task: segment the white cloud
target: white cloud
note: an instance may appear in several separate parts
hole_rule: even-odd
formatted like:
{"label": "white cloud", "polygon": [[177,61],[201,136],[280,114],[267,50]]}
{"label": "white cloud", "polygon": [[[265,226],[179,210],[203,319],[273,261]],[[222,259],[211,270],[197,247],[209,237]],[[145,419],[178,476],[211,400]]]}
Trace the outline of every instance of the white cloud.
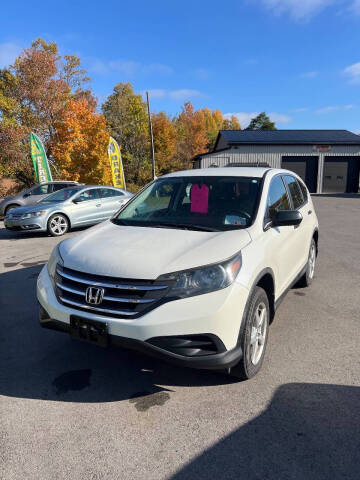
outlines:
{"label": "white cloud", "polygon": [[291,112],[296,113],[300,113],[309,111],[309,108],[307,107],[301,107],[299,108],[298,108],[291,110]]}
{"label": "white cloud", "polygon": [[360,15],[360,0],[353,0],[349,9],[350,12],[354,14]]}
{"label": "white cloud", "polygon": [[22,49],[20,46],[14,43],[10,42],[0,43],[0,68],[4,68],[9,66],[9,65],[13,63],[16,58],[20,53]]}
{"label": "white cloud", "polygon": [[181,89],[175,90],[157,89],[149,90],[149,94],[150,98],[154,99],[165,98],[169,98],[176,101],[185,101],[204,95],[200,91],[192,89]]}
{"label": "white cloud", "polygon": [[[238,112],[236,113],[228,113],[223,116],[228,119],[229,119],[233,116],[237,117],[240,123],[243,128],[247,127],[251,120],[261,112]],[[280,124],[285,124],[291,122],[292,118],[287,115],[274,112],[267,114],[273,122]]]}
{"label": "white cloud", "polygon": [[173,73],[173,69],[167,65],[155,63],[149,64],[143,64],[139,62],[130,60],[118,60],[104,61],[98,58],[87,58],[88,68],[89,71],[100,75],[107,75],[113,73],[119,73],[125,75],[123,76],[131,77],[137,74],[158,74],[167,75]]}
{"label": "white cloud", "polygon": [[321,11],[327,7],[335,2],[337,0],[261,0],[262,3],[267,9],[272,11],[276,15],[288,14],[293,20],[298,21],[305,21],[316,15]]}
{"label": "white cloud", "polygon": [[315,78],[318,74],[318,72],[316,71],[312,71],[308,72],[305,72],[300,75],[301,78],[309,78],[307,79]]}
{"label": "white cloud", "polygon": [[328,106],[315,110],[315,113],[318,114],[327,114],[331,113],[335,111],[343,111],[350,110],[354,108],[354,105],[350,104],[345,104],[347,105],[340,105]]}
{"label": "white cloud", "polygon": [[360,62],[357,62],[347,67],[343,70],[343,74],[349,78],[350,83],[360,83]]}
{"label": "white cloud", "polygon": [[141,69],[146,73],[172,74],[174,72],[172,68],[166,65],[157,63],[152,63],[154,64],[144,65]]}

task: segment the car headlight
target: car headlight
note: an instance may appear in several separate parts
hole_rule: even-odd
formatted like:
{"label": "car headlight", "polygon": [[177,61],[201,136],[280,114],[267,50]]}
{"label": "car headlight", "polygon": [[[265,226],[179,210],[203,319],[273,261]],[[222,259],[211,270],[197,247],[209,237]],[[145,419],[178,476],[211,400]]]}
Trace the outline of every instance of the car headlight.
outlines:
{"label": "car headlight", "polygon": [[55,275],[56,271],[56,267],[59,263],[63,267],[64,263],[59,251],[59,243],[53,250],[49,259],[47,265],[48,272],[51,279],[54,282]]}
{"label": "car headlight", "polygon": [[174,298],[183,298],[207,293],[225,288],[233,283],[241,267],[241,254],[237,255],[226,261],[217,264],[191,269],[191,270],[162,275],[157,279],[170,281],[174,284],[166,296]]}
{"label": "car headlight", "polygon": [[47,212],[44,210],[42,211],[37,211],[26,213],[21,216],[22,219],[38,217],[43,215]]}

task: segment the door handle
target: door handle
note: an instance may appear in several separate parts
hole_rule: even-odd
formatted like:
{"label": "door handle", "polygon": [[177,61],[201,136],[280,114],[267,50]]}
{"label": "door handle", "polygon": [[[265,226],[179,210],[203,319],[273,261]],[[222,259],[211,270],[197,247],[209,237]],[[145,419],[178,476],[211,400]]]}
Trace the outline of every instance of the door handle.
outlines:
{"label": "door handle", "polygon": [[101,207],[101,204],[97,204],[96,207]]}

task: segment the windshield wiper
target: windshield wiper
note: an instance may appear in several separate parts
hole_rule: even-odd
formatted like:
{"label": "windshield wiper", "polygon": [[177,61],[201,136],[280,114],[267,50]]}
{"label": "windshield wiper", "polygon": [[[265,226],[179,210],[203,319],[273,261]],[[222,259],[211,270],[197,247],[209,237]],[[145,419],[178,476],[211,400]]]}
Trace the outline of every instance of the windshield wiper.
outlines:
{"label": "windshield wiper", "polygon": [[178,223],[161,223],[151,224],[150,222],[149,227],[158,228],[170,228],[181,229],[199,231],[214,232],[219,230],[213,227],[209,227],[201,225],[197,225]]}

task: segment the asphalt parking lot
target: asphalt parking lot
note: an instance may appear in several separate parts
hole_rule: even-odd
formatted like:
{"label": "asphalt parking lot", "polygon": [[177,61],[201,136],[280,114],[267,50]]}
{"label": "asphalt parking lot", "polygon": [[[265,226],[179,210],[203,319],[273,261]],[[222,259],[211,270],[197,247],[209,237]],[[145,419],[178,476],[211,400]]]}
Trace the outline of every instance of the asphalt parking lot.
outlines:
{"label": "asphalt parking lot", "polygon": [[0,222],[0,479],[15,479],[196,479],[221,478],[226,479],[358,479],[360,436],[360,335],[359,331],[360,231],[360,197],[318,197],[314,201],[320,223],[320,249],[315,280],[311,289],[292,289],[279,309],[272,325],[265,363],[259,375],[250,381],[239,384],[220,374],[174,367],[136,353],[106,349],[71,340],[67,335],[42,329],[38,326],[35,288],[37,276],[54,246],[60,240],[38,234],[7,232]]}

